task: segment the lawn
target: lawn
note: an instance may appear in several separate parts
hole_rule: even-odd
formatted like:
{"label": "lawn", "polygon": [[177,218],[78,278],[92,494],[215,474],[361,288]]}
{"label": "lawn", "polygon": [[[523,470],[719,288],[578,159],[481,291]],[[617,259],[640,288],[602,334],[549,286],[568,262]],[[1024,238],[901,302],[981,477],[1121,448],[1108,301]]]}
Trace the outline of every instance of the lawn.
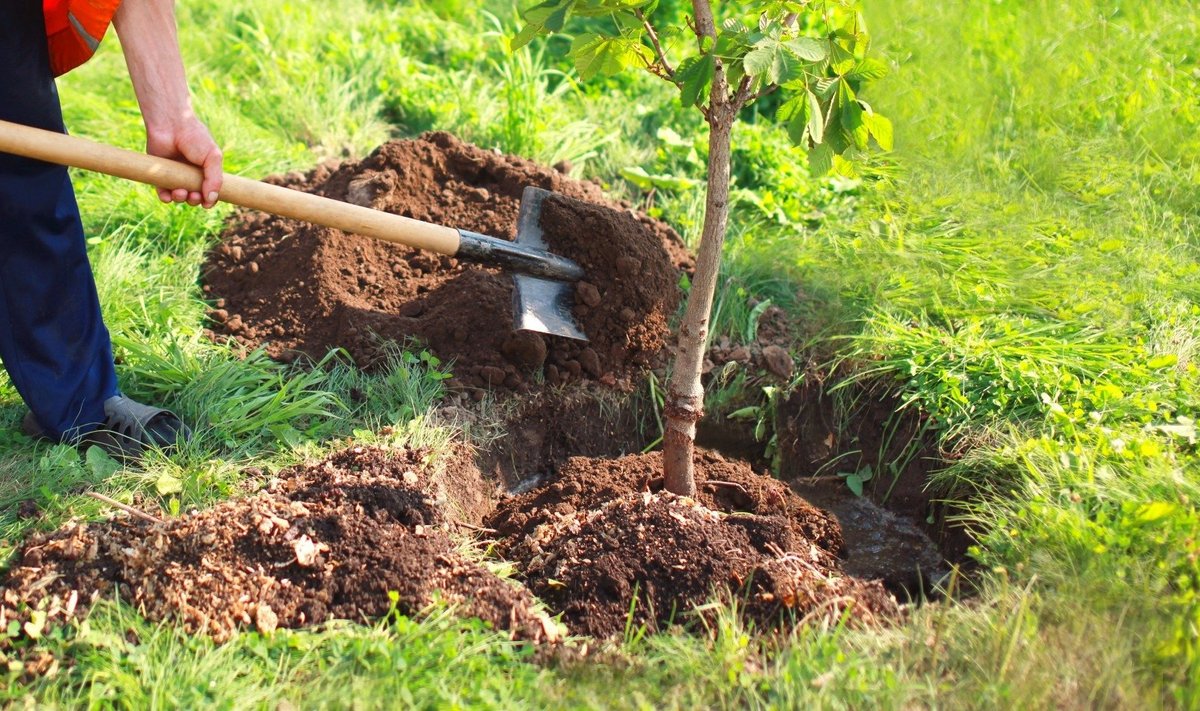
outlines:
{"label": "lawn", "polygon": [[[1194,707],[1200,703],[1200,467],[1195,420],[1200,412],[1200,54],[1200,10],[1181,0],[1132,5],[1111,0],[1048,0],[942,3],[872,0],[865,5],[875,46],[893,70],[870,90],[870,102],[896,125],[896,148],[847,174],[815,179],[779,129],[751,119],[735,135],[733,216],[714,329],[737,342],[753,332],[754,304],[769,298],[799,325],[795,354],[839,374],[824,386],[840,393],[884,393],[926,421],[951,456],[932,484],[941,495],[965,502],[977,568],[942,601],[916,607],[902,623],[882,629],[808,625],[784,636],[760,637],[726,609],[707,633],[629,634],[592,661],[544,664],[503,636],[446,614],[239,636],[222,646],[143,619],[128,605],[105,601],[80,625],[47,631],[35,644],[64,661],[54,674],[31,680],[9,673],[0,700],[41,706],[299,708],[328,706],[986,708]],[[510,54],[503,39],[517,27],[517,7],[500,0],[429,2],[266,0],[250,4],[180,2],[180,35],[198,109],[225,149],[227,170],[252,177],[305,168],[331,158],[363,156],[385,140],[436,129],[547,164],[565,160],[617,197],[636,199],[694,241],[703,209],[701,122],[650,76],[576,82],[559,37]],[[0,387],[0,532],[7,554],[30,532],[112,513],[83,492],[95,491],[172,516],[240,494],[249,468],[271,472],[355,442],[402,441],[439,448],[461,435],[429,417],[442,394],[441,363],[397,355],[384,370],[364,375],[336,353],[319,369],[288,365],[209,341],[198,271],[228,212],[161,206],[148,188],[81,173],[76,182],[106,317],[128,394],[168,403],[198,427],[187,450],[134,471],[19,435],[24,406],[6,379]],[[116,41],[108,41],[95,61],[60,82],[68,126],[79,135],[138,149],[142,129]],[[18,504],[33,500],[41,515],[19,517]],[[646,174],[659,186],[645,199]]]}

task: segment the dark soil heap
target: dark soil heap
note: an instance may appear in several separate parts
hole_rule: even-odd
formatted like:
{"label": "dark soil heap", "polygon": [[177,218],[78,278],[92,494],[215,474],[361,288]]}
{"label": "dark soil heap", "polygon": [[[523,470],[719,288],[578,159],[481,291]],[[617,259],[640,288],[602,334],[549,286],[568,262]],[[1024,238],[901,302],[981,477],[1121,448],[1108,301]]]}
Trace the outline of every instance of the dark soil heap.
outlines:
{"label": "dark soil heap", "polygon": [[803,501],[780,482],[754,474],[748,466],[702,451],[696,460],[701,492],[696,500],[660,492],[661,453],[625,457],[617,460],[573,458],[560,470],[557,481],[504,502],[487,521],[503,537],[498,549],[517,563],[529,588],[563,617],[572,632],[606,637],[622,633],[632,604],[635,622],[657,630],[673,622],[688,621],[693,608],[714,598],[737,599],[746,614],[767,628],[791,617],[837,619],[848,610],[856,620],[871,621],[897,614],[899,605],[880,583],[859,580],[842,573],[838,559],[842,536],[835,519]]}
{"label": "dark soil heap", "polygon": [[597,185],[578,181],[532,162],[483,150],[443,133],[429,133],[419,139],[386,143],[364,161],[319,167],[305,175],[293,174],[272,182],[372,208],[514,240],[522,190],[531,184],[564,195],[546,202],[542,223],[551,250],[579,261],[589,275],[577,288],[578,315],[591,343],[511,331],[511,278],[495,270],[405,247],[254,212],[237,213],[205,266],[206,291],[215,302],[213,331],[249,346],[265,345],[272,357],[288,360],[300,352],[317,359],[336,346],[346,348],[360,365],[369,367],[380,358],[380,340],[418,339],[444,360],[455,362],[455,384],[466,387],[522,389],[542,378],[552,383],[587,378],[617,385],[635,369],[649,364],[667,343],[667,321],[679,302],[678,273],[688,260],[679,238],[668,226],[606,200]]}
{"label": "dark soil heap", "polygon": [[318,464],[288,468],[261,493],[158,525],[122,520],[96,525],[72,525],[26,542],[1,586],[0,625],[30,619],[30,610],[40,610],[50,622],[70,617],[119,585],[121,595],[142,609],[150,620],[176,619],[190,632],[203,632],[223,641],[240,628],[274,629],[316,624],[334,618],[362,621],[378,619],[390,612],[389,593],[398,593],[396,608],[401,614],[418,615],[439,595],[464,616],[482,618],[516,638],[539,641],[555,638],[555,626],[539,611],[529,593],[461,557],[446,531],[447,521],[424,492],[431,485],[421,452],[355,448],[335,455]]}

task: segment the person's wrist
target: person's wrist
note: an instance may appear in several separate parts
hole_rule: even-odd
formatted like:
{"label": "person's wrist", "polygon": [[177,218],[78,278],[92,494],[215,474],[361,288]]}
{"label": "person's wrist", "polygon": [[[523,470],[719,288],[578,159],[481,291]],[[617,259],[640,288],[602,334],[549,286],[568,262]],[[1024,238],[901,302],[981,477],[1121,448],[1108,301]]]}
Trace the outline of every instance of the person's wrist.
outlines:
{"label": "person's wrist", "polygon": [[192,108],[189,104],[173,110],[148,110],[143,112],[143,117],[146,130],[148,136],[169,136],[177,134],[181,129],[193,123],[197,120]]}

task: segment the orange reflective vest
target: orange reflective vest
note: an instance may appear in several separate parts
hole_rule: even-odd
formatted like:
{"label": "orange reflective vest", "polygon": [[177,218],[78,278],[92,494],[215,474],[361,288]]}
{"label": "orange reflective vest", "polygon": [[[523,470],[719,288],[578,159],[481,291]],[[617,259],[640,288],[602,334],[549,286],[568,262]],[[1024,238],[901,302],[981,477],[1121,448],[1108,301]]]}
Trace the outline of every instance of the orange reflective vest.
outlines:
{"label": "orange reflective vest", "polygon": [[43,0],[43,4],[51,67],[55,76],[60,76],[86,62],[95,52],[104,36],[121,0]]}

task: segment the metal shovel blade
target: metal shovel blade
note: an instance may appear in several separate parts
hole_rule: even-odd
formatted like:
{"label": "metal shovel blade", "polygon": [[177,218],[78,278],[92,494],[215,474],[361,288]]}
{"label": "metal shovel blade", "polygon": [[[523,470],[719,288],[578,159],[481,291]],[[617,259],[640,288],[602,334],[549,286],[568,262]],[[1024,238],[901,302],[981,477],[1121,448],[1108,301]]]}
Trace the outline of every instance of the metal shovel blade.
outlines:
{"label": "metal shovel blade", "polygon": [[[514,324],[515,330],[526,330],[585,341],[589,340],[585,333],[580,329],[573,314],[574,296],[573,283],[532,276],[528,274],[515,273],[513,294]],[[541,226],[542,207],[545,198],[550,195],[549,191],[530,186],[524,189],[518,223],[517,244],[536,250],[547,251],[547,246]]]}
{"label": "metal shovel blade", "polygon": [[514,321],[516,330],[527,330],[585,341],[590,340],[576,323],[572,312],[573,300],[569,284],[514,273]]}

